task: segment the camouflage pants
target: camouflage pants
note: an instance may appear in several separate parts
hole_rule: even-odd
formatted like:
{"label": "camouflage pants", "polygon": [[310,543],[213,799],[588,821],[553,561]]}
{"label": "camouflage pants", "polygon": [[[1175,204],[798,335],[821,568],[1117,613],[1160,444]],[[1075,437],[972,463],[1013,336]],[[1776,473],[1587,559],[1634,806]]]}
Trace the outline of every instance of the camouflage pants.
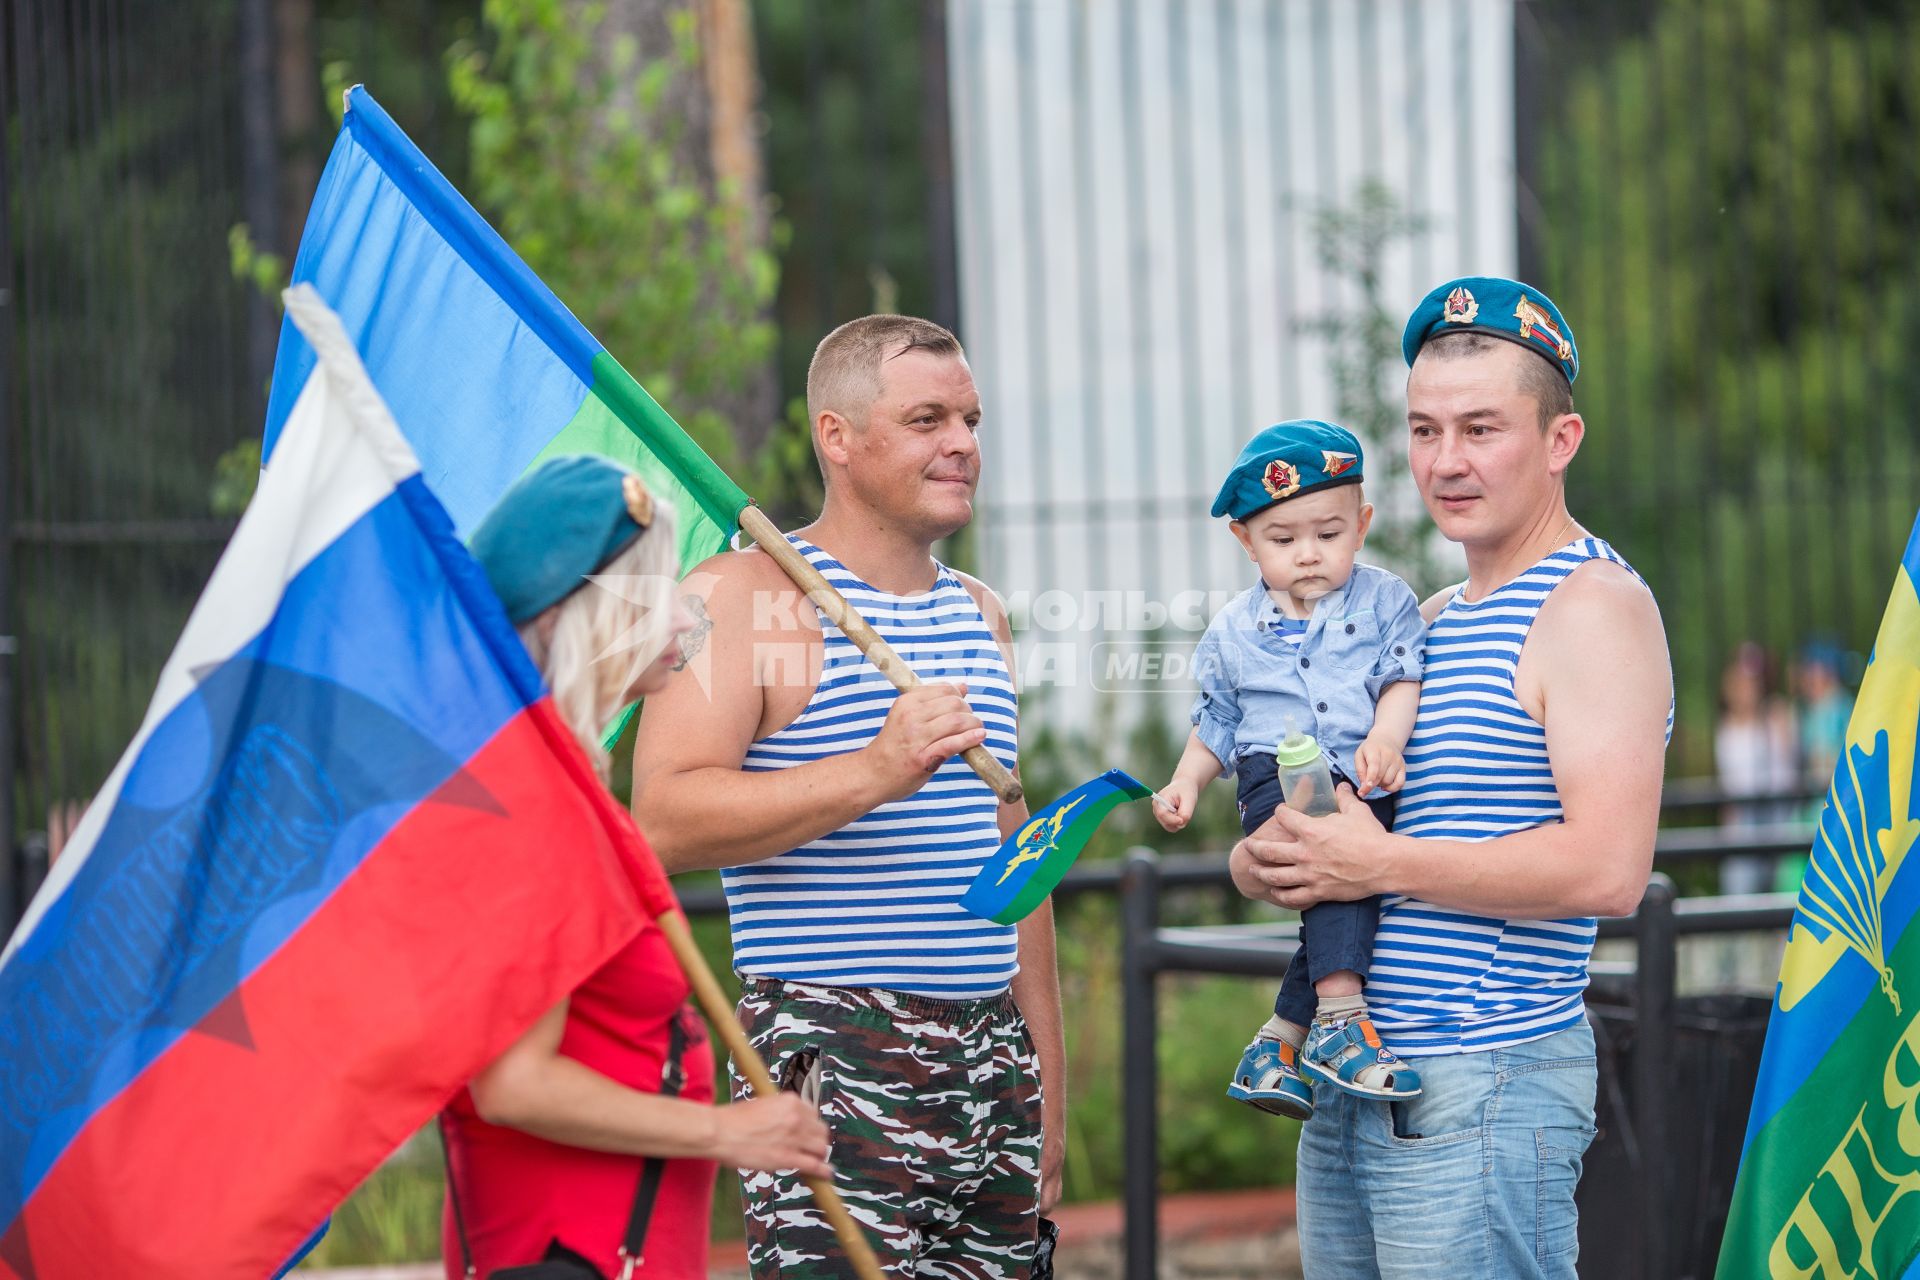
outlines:
{"label": "camouflage pants", "polygon": [[[738,1011],[749,1037],[782,1087],[811,1093],[830,1129],[837,1187],[889,1276],[1009,1280],[1029,1276],[1036,1246],[1042,1095],[1033,1043],[1010,995],[975,1001],[945,1001],[874,989],[832,988],[749,979]],[[833,1234],[802,1182],[792,1175],[742,1174],[750,1265],[755,1280],[812,1280],[851,1274]],[[735,1099],[748,1093],[736,1069],[732,1075]]]}

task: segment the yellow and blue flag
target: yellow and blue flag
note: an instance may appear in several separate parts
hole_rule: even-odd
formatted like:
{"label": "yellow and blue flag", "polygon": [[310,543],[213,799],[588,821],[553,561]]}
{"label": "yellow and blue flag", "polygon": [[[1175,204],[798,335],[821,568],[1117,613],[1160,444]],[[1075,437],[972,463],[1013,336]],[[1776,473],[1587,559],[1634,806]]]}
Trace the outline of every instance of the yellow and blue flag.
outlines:
{"label": "yellow and blue flag", "polygon": [[975,915],[1003,924],[1014,924],[1032,912],[1053,891],[1107,814],[1119,804],[1152,796],[1152,790],[1120,769],[1111,771],[1077,786],[1033,816],[1002,844],[960,900],[962,907]]}
{"label": "yellow and blue flag", "polygon": [[1909,857],[1920,834],[1920,788],[1916,779],[1916,744],[1920,739],[1920,522],[1915,523],[1850,721],[1845,751],[1827,795],[1784,959],[1717,1275],[1725,1280],[1755,1277],[1920,1277],[1920,928],[1911,927],[1920,904],[1920,858]]}

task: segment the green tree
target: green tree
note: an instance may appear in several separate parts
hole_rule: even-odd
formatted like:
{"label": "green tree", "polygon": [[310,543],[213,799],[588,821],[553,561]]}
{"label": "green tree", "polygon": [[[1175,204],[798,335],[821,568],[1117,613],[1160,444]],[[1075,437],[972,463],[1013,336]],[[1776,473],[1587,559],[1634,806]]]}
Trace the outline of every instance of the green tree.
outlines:
{"label": "green tree", "polygon": [[1630,36],[1603,44],[1576,13],[1541,13],[1549,65],[1571,68],[1544,97],[1537,183],[1540,282],[1574,315],[1584,368],[1575,393],[1589,431],[1568,483],[1574,512],[1617,544],[1652,582],[1669,626],[1681,705],[1677,768],[1704,770],[1718,673],[1731,643],[1750,636],[1783,650],[1817,629],[1869,643],[1920,491],[1920,468],[1908,406],[1918,386],[1910,351],[1920,336],[1920,245],[1912,236],[1916,163],[1910,124],[1920,113],[1920,15],[1909,6],[1870,4],[1839,15],[1821,6],[1733,0],[1713,5],[1660,3]]}
{"label": "green tree", "polygon": [[777,283],[777,260],[751,236],[747,210],[727,189],[710,190],[685,157],[680,116],[664,108],[676,79],[697,74],[700,53],[693,11],[684,8],[669,14],[670,47],[641,49],[631,32],[603,33],[608,6],[548,0],[488,0],[483,11],[492,47],[463,40],[449,58],[454,102],[470,116],[470,192],[520,254],[601,341],[723,466],[738,464],[734,427],[712,403],[755,375],[773,353],[774,330],[764,315]]}

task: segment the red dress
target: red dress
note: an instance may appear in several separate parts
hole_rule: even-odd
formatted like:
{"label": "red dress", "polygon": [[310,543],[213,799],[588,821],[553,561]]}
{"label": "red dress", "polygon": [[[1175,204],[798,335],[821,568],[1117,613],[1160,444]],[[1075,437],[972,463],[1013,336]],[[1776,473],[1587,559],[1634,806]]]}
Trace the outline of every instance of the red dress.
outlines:
{"label": "red dress", "polygon": [[[618,1275],[618,1256],[643,1159],[556,1144],[520,1131],[487,1124],[477,1114],[465,1089],[448,1105],[449,1152],[478,1274],[540,1260],[553,1238],[585,1257],[610,1277]],[[636,939],[571,994],[560,1052],[631,1088],[652,1093],[659,1091],[672,1018],[682,1015],[690,1032],[683,1059],[683,1099],[712,1104],[714,1058],[703,1029],[690,1011],[682,1012],[690,990],[659,928],[650,923]],[[656,1280],[705,1280],[715,1162],[688,1158],[667,1161],[644,1245],[644,1265],[634,1274]],[[443,1213],[443,1259],[449,1280],[461,1277],[460,1250],[450,1205]]]}

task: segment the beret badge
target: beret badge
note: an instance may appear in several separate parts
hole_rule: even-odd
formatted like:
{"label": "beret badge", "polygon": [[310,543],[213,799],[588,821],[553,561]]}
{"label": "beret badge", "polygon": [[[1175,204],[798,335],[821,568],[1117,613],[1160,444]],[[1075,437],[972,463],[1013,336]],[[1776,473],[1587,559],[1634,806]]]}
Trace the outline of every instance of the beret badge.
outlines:
{"label": "beret badge", "polygon": [[1443,307],[1443,318],[1446,323],[1455,324],[1471,324],[1477,317],[1479,305],[1471,291],[1463,286],[1453,289],[1446,297]]}
{"label": "beret badge", "polygon": [[622,476],[622,495],[627,512],[642,529],[648,528],[652,522],[654,513],[653,499],[643,480],[635,473]]}
{"label": "beret badge", "polygon": [[1557,359],[1563,362],[1571,360],[1573,353],[1572,347],[1545,309],[1523,295],[1515,307],[1515,317],[1519,320],[1521,336],[1539,343],[1552,351]]}
{"label": "beret badge", "polygon": [[1354,467],[1358,457],[1353,453],[1322,450],[1323,470],[1329,479],[1337,477]]}
{"label": "beret badge", "polygon": [[1267,464],[1262,476],[1262,484],[1267,493],[1276,500],[1283,499],[1291,495],[1299,489],[1301,484],[1300,476],[1296,467],[1282,459],[1274,459]]}

